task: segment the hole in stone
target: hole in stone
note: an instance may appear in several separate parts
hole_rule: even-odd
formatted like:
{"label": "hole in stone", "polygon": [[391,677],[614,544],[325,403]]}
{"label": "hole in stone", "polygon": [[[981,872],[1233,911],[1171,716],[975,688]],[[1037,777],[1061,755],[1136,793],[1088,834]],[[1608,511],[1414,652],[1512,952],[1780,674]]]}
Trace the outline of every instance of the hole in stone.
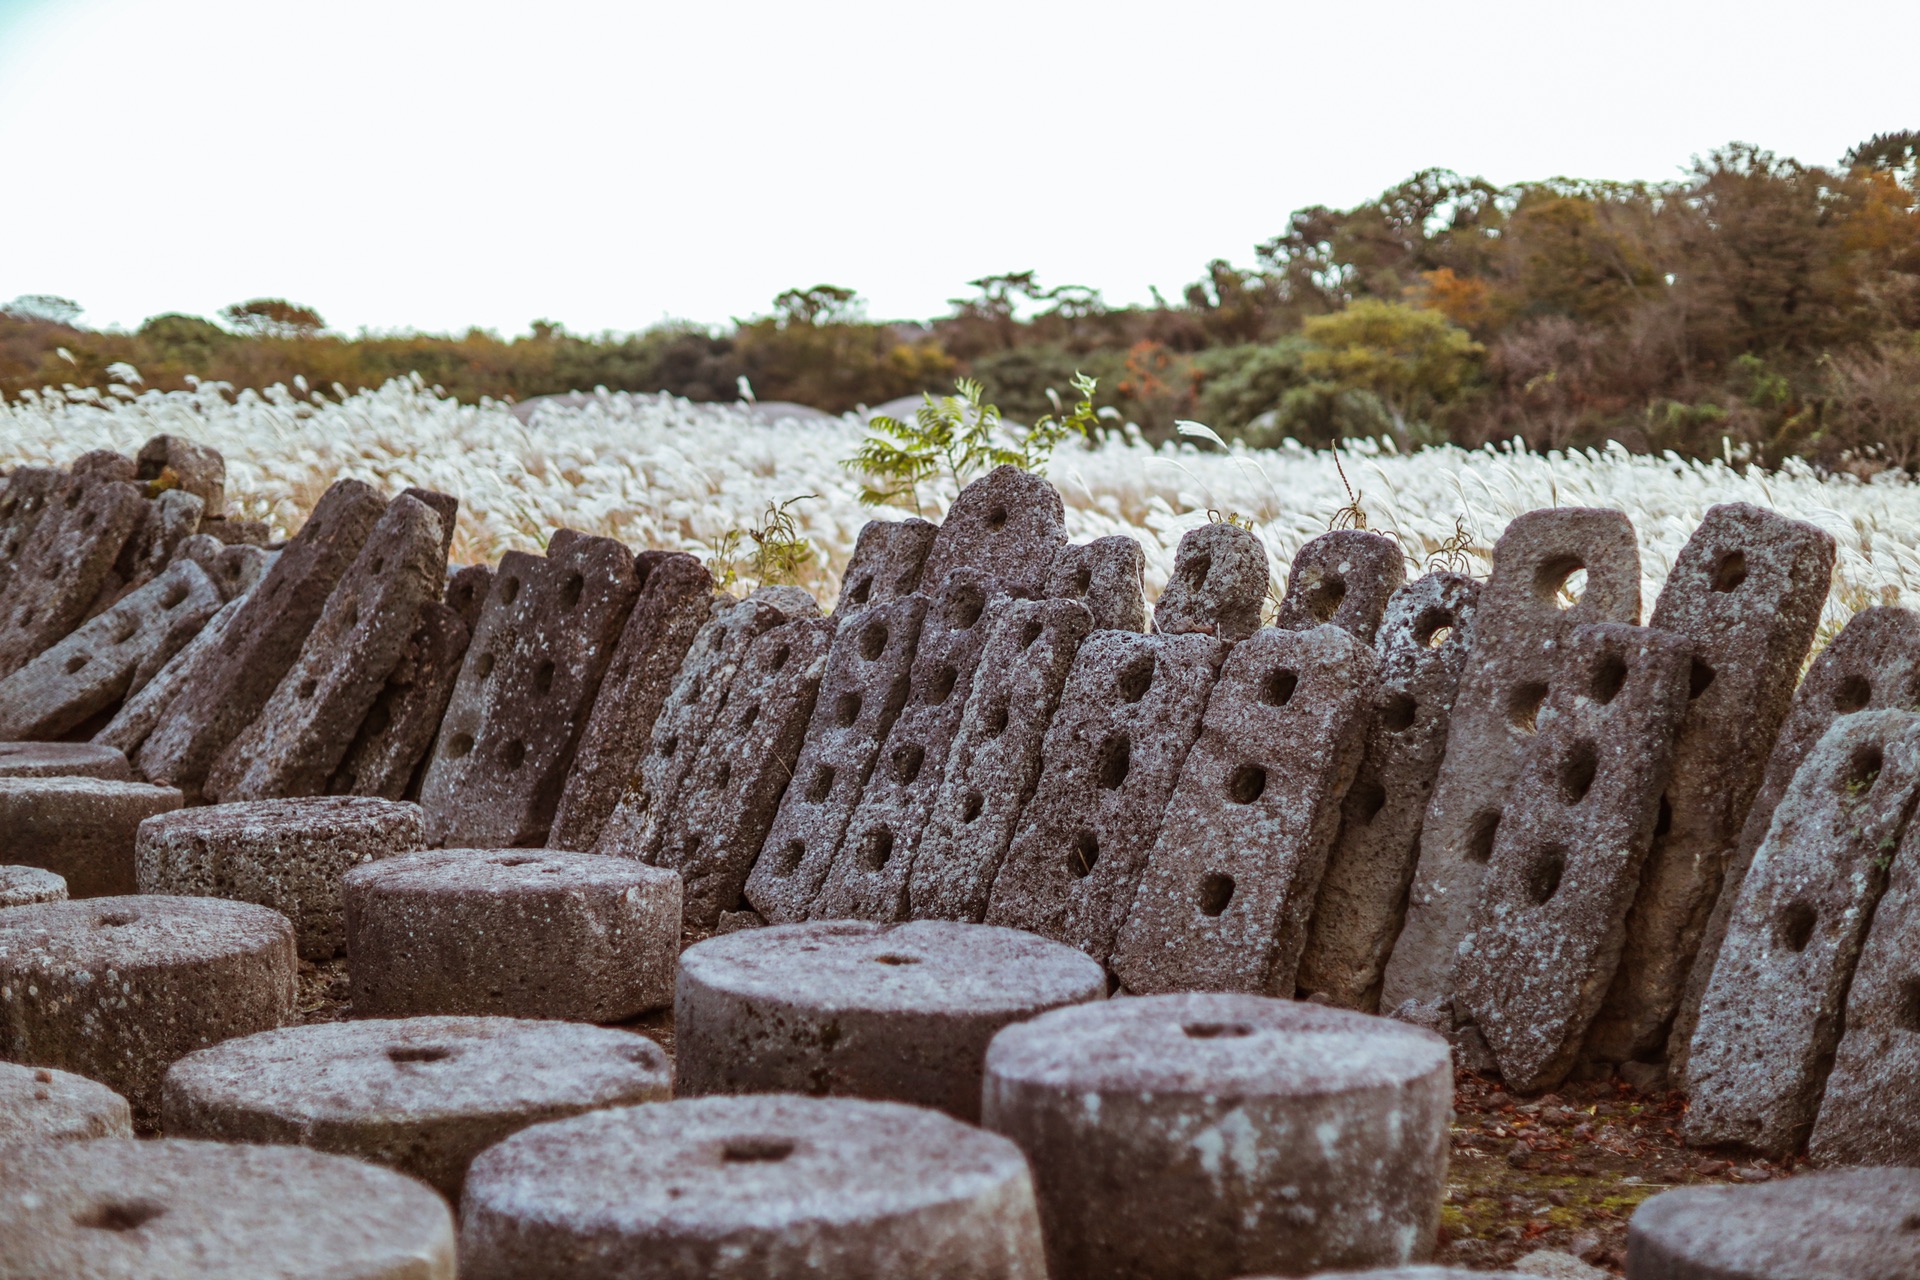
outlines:
{"label": "hole in stone", "polygon": [[849,727],[856,721],[860,713],[862,705],[861,695],[857,691],[840,694],[835,703],[834,712],[836,724],[841,727]]}
{"label": "hole in stone", "polygon": [[804,856],[805,848],[803,841],[795,839],[788,842],[779,852],[775,862],[776,873],[783,876],[791,875],[798,869]]}
{"label": "hole in stone", "polygon": [[141,627],[138,619],[129,615],[120,619],[111,643],[115,645],[124,644],[135,636]]}
{"label": "hole in stone", "polygon": [[170,585],[168,589],[163,595],[160,602],[160,606],[163,611],[170,611],[176,608],[187,598],[189,591],[183,584],[175,583]]}
{"label": "hole in stone", "polygon": [[885,650],[889,636],[888,628],[883,622],[875,621],[864,629],[860,642],[860,653],[864,660],[871,661],[877,659]]}
{"label": "hole in stone", "polygon": [[1417,703],[1412,696],[1398,692],[1388,697],[1381,707],[1379,714],[1382,727],[1391,732],[1401,732],[1411,727],[1416,717]]}
{"label": "hole in stone", "polygon": [[111,1201],[97,1206],[85,1213],[74,1218],[76,1224],[85,1228],[118,1232],[134,1231],[166,1213],[165,1207],[150,1201],[129,1200],[125,1201]]}
{"label": "hole in stone", "polygon": [[717,790],[724,790],[730,782],[731,770],[730,762],[722,760],[715,773],[713,786]]}
{"label": "hole in stone", "polygon": [[728,1163],[770,1163],[784,1160],[791,1156],[796,1148],[795,1140],[783,1138],[761,1137],[728,1139],[723,1148],[722,1159]]}
{"label": "hole in stone", "polygon": [[1548,693],[1548,686],[1542,683],[1529,683],[1517,687],[1510,696],[1508,703],[1508,718],[1512,727],[1524,733],[1531,734],[1535,731],[1538,712]]}
{"label": "hole in stone", "polygon": [[977,791],[972,791],[965,798],[963,808],[963,823],[970,824],[977,820],[983,809],[984,802],[982,794]]}
{"label": "hole in stone", "polygon": [[1871,695],[1871,685],[1867,677],[1858,674],[1846,677],[1834,691],[1832,702],[1836,712],[1847,714],[1863,709],[1868,705]]}
{"label": "hole in stone", "polygon": [[302,700],[310,699],[317,690],[317,678],[308,678],[300,683],[296,690],[297,697]]}
{"label": "hole in stone", "polygon": [[1421,613],[1414,624],[1413,635],[1416,643],[1427,648],[1439,648],[1451,636],[1454,619],[1450,611],[1439,608],[1429,608]]}
{"label": "hole in stone", "polygon": [[760,708],[758,703],[751,703],[741,715],[738,726],[741,731],[749,730],[757,719]]}
{"label": "hole in stone", "polygon": [[1906,1215],[1901,1224],[1901,1230],[1911,1232],[1920,1230],[1920,1213]]}
{"label": "hole in stone", "polygon": [[1337,575],[1327,577],[1309,593],[1307,602],[1309,613],[1320,623],[1329,622],[1335,617],[1347,591],[1345,580]]}
{"label": "hole in stone", "polygon": [[790,657],[791,651],[790,646],[784,643],[775,647],[768,656],[767,663],[769,669],[776,672],[782,670]]}
{"label": "hole in stone", "polygon": [[90,530],[96,522],[97,518],[97,513],[89,510],[83,517],[80,523],[81,530]]}
{"label": "hole in stone", "polygon": [[1202,878],[1199,889],[1199,909],[1205,916],[1216,917],[1222,914],[1231,901],[1236,886],[1231,876],[1221,873],[1211,873]]}
{"label": "hole in stone", "polygon": [[1597,773],[1597,752],[1594,742],[1583,740],[1575,743],[1561,762],[1559,768],[1559,785],[1564,802],[1570,805],[1579,804],[1588,795]]}
{"label": "hole in stone", "polygon": [[483,652],[476,658],[475,669],[476,678],[483,681],[489,678],[494,666],[494,655],[490,652]]}
{"label": "hole in stone", "polygon": [[806,799],[813,803],[819,803],[825,800],[831,792],[835,776],[835,770],[830,766],[822,766],[815,773],[806,792]]}
{"label": "hole in stone", "polygon": [[1080,597],[1084,597],[1090,589],[1092,581],[1092,568],[1083,565],[1077,570],[1074,580],[1074,593]]}
{"label": "hole in stone", "polygon": [[876,871],[882,869],[890,859],[894,848],[894,837],[892,832],[884,827],[871,832],[866,836],[861,848],[862,860],[867,869]]}
{"label": "hole in stone", "polygon": [[1021,646],[1023,650],[1030,648],[1038,639],[1044,629],[1042,622],[1037,619],[1030,619],[1025,623],[1021,635]]}
{"label": "hole in stone", "polygon": [[534,684],[536,692],[543,695],[548,694],[551,690],[556,670],[555,664],[550,661],[542,663],[535,673]]}
{"label": "hole in stone", "polygon": [[1209,574],[1211,566],[1211,554],[1201,553],[1191,558],[1182,568],[1181,575],[1183,579],[1190,587],[1197,589],[1204,583]]}
{"label": "hole in stone", "polygon": [[1184,1025],[1182,1029],[1186,1036],[1197,1039],[1240,1038],[1251,1036],[1254,1030],[1250,1025],[1242,1023],[1217,1023],[1204,1022]]}
{"label": "hole in stone", "polygon": [[848,598],[851,604],[864,605],[869,599],[872,583],[871,575],[864,576],[851,586],[848,592]]}
{"label": "hole in stone", "polygon": [[343,622],[343,629],[349,630],[357,626],[359,619],[357,601],[348,604]]}
{"label": "hole in stone", "polygon": [[1525,875],[1524,890],[1531,905],[1538,907],[1548,902],[1560,886],[1566,865],[1566,850],[1555,843],[1539,850],[1530,861]]}
{"label": "hole in stone", "polygon": [[887,953],[872,957],[876,962],[892,966],[899,966],[919,964],[922,960],[918,957],[893,953]]}
{"label": "hole in stone", "polygon": [[108,928],[123,927],[130,925],[136,922],[138,918],[137,914],[130,912],[105,912],[95,918],[96,927]]}
{"label": "hole in stone", "polygon": [[1577,556],[1563,555],[1545,561],[1536,573],[1535,588],[1538,599],[1564,610],[1577,603],[1584,591],[1586,583],[1586,574],[1583,563]]}
{"label": "hole in stone", "polygon": [[376,702],[363,723],[362,734],[374,737],[384,734],[391,726],[391,705],[384,700]]}
{"label": "hole in stone", "polygon": [[933,675],[927,686],[925,701],[927,705],[941,705],[951,696],[957,682],[957,669],[951,665],[945,665],[938,669]]}
{"label": "hole in stone", "polygon": [[1292,670],[1283,668],[1270,673],[1262,688],[1262,699],[1269,705],[1277,707],[1287,705],[1297,688],[1299,675]]}
{"label": "hole in stone", "polygon": [[397,1064],[428,1063],[446,1060],[452,1056],[452,1050],[442,1046],[394,1046],[388,1048],[386,1052],[388,1059]]}
{"label": "hole in stone", "polygon": [[1595,670],[1591,687],[1591,696],[1593,701],[1606,706],[1617,696],[1623,686],[1628,674],[1627,663],[1616,653],[1610,652],[1603,654]]}
{"label": "hole in stone", "polygon": [[502,601],[503,605],[512,605],[516,599],[520,588],[520,579],[516,576],[508,576],[501,585]]}
{"label": "hole in stone", "polygon": [[1144,654],[1131,663],[1119,676],[1117,686],[1123,702],[1130,704],[1139,702],[1151,687],[1155,673],[1155,662],[1152,654]]}
{"label": "hole in stone", "polygon": [[690,704],[697,703],[704,694],[704,685],[702,679],[695,675],[689,683],[685,699],[686,703]]}
{"label": "hole in stone", "polygon": [[471,735],[464,733],[456,733],[449,738],[446,753],[449,758],[458,759],[467,756],[473,748],[474,741]]}
{"label": "hole in stone", "polygon": [[1119,788],[1125,781],[1130,770],[1130,737],[1125,733],[1117,733],[1108,737],[1100,748],[1097,765],[1097,777],[1101,788],[1110,790]]}
{"label": "hole in stone", "polygon": [[895,749],[892,754],[892,769],[896,781],[903,785],[911,784],[918,776],[924,762],[924,748],[917,744],[906,744]]}
{"label": "hole in stone", "polygon": [[1712,582],[1712,589],[1717,592],[1731,592],[1743,584],[1748,575],[1747,559],[1742,551],[1736,550],[1728,553],[1721,558],[1715,569]]}
{"label": "hole in stone", "polygon": [[986,522],[989,529],[997,531],[1005,526],[1009,518],[1007,509],[1003,506],[996,505],[989,511]]}
{"label": "hole in stone", "polygon": [[1467,860],[1477,864],[1486,864],[1490,859],[1502,813],[1496,809],[1486,809],[1476,814],[1469,825],[1463,852]]}
{"label": "hole in stone", "polygon": [[1901,984],[1897,997],[1893,1020],[1897,1029],[1909,1033],[1920,1033],[1920,977],[1910,977]]}
{"label": "hole in stone", "polygon": [[501,762],[508,770],[517,769],[524,761],[527,749],[525,743],[518,739],[511,739],[505,745],[501,754]]}
{"label": "hole in stone", "polygon": [[660,744],[659,753],[663,758],[671,758],[677,751],[678,740],[677,735],[670,735]]}
{"label": "hole in stone", "polygon": [[1352,792],[1353,814],[1361,826],[1370,825],[1385,806],[1387,797],[1384,787],[1377,781],[1367,779],[1356,783]]}
{"label": "hole in stone", "polygon": [[1716,674],[1713,668],[1696,656],[1691,663],[1689,678],[1689,700],[1696,699],[1702,695],[1712,683]]}
{"label": "hole in stone", "polygon": [[371,574],[376,576],[383,572],[386,563],[383,556],[376,556],[371,566]]}
{"label": "hole in stone", "polygon": [[1786,949],[1796,953],[1803,952],[1811,939],[1817,919],[1817,912],[1813,906],[1803,901],[1796,901],[1789,904],[1781,914],[1778,923],[1778,943]]}
{"label": "hole in stone", "polygon": [[977,623],[984,609],[984,595],[978,587],[968,584],[956,592],[948,607],[948,616],[950,624],[954,630],[967,630]]}
{"label": "hole in stone", "polygon": [[78,654],[69,658],[64,666],[65,672],[70,675],[77,673],[85,667],[91,659],[87,654]]}
{"label": "hole in stone", "polygon": [[1235,803],[1249,804],[1258,799],[1264,791],[1266,783],[1266,771],[1257,765],[1247,764],[1236,768],[1228,782],[1228,794]]}
{"label": "hole in stone", "polygon": [[1072,840],[1069,851],[1068,868],[1073,878],[1081,879],[1089,874],[1098,861],[1099,849],[1097,834],[1091,831],[1080,831]]}
{"label": "hole in stone", "polygon": [[572,573],[563,582],[559,596],[559,609],[570,610],[578,604],[583,594],[584,578],[580,573]]}
{"label": "hole in stone", "polygon": [[983,730],[988,737],[998,737],[1008,726],[1009,709],[1007,703],[1001,702],[989,709],[983,720]]}
{"label": "hole in stone", "polygon": [[1663,794],[1659,803],[1653,835],[1656,841],[1667,835],[1671,830],[1673,821],[1671,804],[1667,795]]}
{"label": "hole in stone", "polygon": [[1878,745],[1864,744],[1855,750],[1849,761],[1843,781],[1846,790],[1853,795],[1865,795],[1875,784],[1882,768],[1883,756]]}
{"label": "hole in stone", "polygon": [[496,860],[496,865],[507,868],[522,866],[534,863],[538,860],[530,857],[511,857]]}

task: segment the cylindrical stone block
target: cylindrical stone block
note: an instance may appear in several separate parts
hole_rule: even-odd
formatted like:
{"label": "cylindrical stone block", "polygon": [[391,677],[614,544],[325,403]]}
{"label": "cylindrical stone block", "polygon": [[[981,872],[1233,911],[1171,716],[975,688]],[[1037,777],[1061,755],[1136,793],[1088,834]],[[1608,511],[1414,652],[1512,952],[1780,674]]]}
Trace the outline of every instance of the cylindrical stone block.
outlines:
{"label": "cylindrical stone block", "polygon": [[345,926],[340,883],[348,871],[362,864],[427,847],[424,813],[418,805],[375,798],[340,796],[256,801],[189,809],[141,823],[135,852],[140,893],[217,897],[266,906],[292,920],[301,958],[327,961],[345,950]]}
{"label": "cylindrical stone block", "polygon": [[0,908],[15,907],[68,900],[66,880],[58,874],[37,867],[15,866],[0,866]]}
{"label": "cylindrical stone block", "polygon": [[978,1121],[986,1047],[1001,1028],[1063,1006],[1104,999],[1107,981],[1100,965],[1075,948],[1012,929],[938,921],[886,925],[855,921],[828,921],[738,932],[703,941],[684,952],[675,997],[677,1092],[681,1095],[785,1092],[887,1099],[936,1108],[965,1120]]}
{"label": "cylindrical stone block", "polygon": [[113,781],[129,781],[132,776],[130,766],[124,754],[115,748],[87,743],[0,742],[0,778],[52,777],[63,776],[89,777]]}
{"label": "cylindrical stone block", "polygon": [[1382,1018],[1265,997],[1198,993],[1124,999],[1061,1010],[1001,1032],[988,1053],[983,1124],[1020,1145],[1035,1172],[1053,1280],[1123,1276],[1149,1280],[1211,1280],[1263,1272],[1298,1275],[1329,1269],[1395,1265],[1427,1259],[1435,1245],[1447,1165],[1453,1082],[1448,1044],[1431,1032]]}
{"label": "cylindrical stone block", "polygon": [[402,1175],[354,1160],[295,1148],[168,1140],[113,1139],[21,1150],[0,1163],[0,1280],[76,1277],[155,1280],[454,1280],[454,1231],[450,1211],[432,1190]]}
{"label": "cylindrical stone block", "polygon": [[480,1155],[473,1164],[462,1205],[462,1275],[470,1280],[782,1280],[827,1276],[842,1280],[1041,1280],[1046,1274],[1029,1173],[1012,1143],[931,1112],[887,1103],[774,1095],[680,1101],[594,1113],[526,1129]]}
{"label": "cylindrical stone block", "polygon": [[353,1007],[360,1016],[492,1015],[602,1022],[620,1021],[671,1003],[681,926],[681,879],[672,871],[610,856],[515,848],[425,851],[357,869],[344,882]]}
{"label": "cylindrical stone block", "polygon": [[601,1108],[664,1100],[671,1095],[672,1068],[664,1050],[641,1035],[572,1023],[500,1018],[424,1017],[331,1023],[285,1028],[219,1044],[183,1058],[167,1072],[163,1093],[163,1129],[169,1136],[300,1145],[387,1165],[425,1181],[456,1203],[472,1157],[523,1127]]}
{"label": "cylindrical stone block", "polygon": [[0,1147],[29,1142],[67,1142],[99,1138],[132,1136],[131,1112],[126,1099],[100,1083],[65,1071],[0,1062]]}
{"label": "cylindrical stone block", "polygon": [[1630,1219],[1626,1271],[1628,1280],[1862,1280],[1920,1276],[1920,1168],[1875,1167],[1832,1171],[1754,1186],[1692,1186],[1665,1191],[1644,1202]]}
{"label": "cylindrical stone block", "polygon": [[174,1061],[199,1048],[282,1025],[294,1012],[296,967],[292,929],[285,917],[261,907],[209,898],[142,896],[44,904],[0,911],[0,1059],[67,1070],[95,1079],[128,1096],[137,1119],[150,1122],[158,1113],[162,1076]]}
{"label": "cylindrical stone block", "polygon": [[0,778],[0,847],[9,863],[39,867],[62,876],[73,899],[136,893],[135,856],[136,830],[145,819],[181,808],[183,794],[175,788],[83,777]]}

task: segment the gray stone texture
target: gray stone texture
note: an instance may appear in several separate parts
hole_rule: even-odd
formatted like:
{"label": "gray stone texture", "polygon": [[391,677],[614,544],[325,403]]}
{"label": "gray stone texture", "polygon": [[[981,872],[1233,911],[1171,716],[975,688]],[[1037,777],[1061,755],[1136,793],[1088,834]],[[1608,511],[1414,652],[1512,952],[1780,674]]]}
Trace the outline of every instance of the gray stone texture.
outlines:
{"label": "gray stone texture", "polygon": [[872,520],[862,527],[842,578],[842,586],[832,614],[838,619],[910,594],[920,588],[923,568],[938,532],[938,526],[922,519],[910,518],[899,522]]}
{"label": "gray stone texture", "polygon": [[494,575],[493,567],[485,563],[450,569],[444,593],[444,602],[457,611],[471,632],[478,627],[480,615],[491,592]]}
{"label": "gray stone texture", "polygon": [[[1515,517],[1495,544],[1491,574],[1480,594],[1474,641],[1451,713],[1447,747],[1427,810],[1404,924],[1384,974],[1380,1008],[1448,1000],[1457,950],[1478,905],[1490,848],[1508,792],[1520,773],[1564,638],[1577,626],[1603,622],[1638,623],[1640,606],[1640,564],[1632,524],[1619,510],[1554,507]],[[1574,574],[1587,575],[1577,600],[1568,599]]]}
{"label": "gray stone texture", "polygon": [[74,899],[135,893],[135,849],[137,829],[145,819],[180,809],[184,799],[177,789],[88,777],[0,778],[0,832],[4,832],[5,855],[10,863],[39,867],[63,876]]}
{"label": "gray stone texture", "polygon": [[1629,1224],[1626,1273],[1630,1280],[1900,1280],[1920,1274],[1920,1169],[1876,1169],[1821,1172],[1756,1186],[1692,1186],[1666,1190],[1639,1205]]}
{"label": "gray stone texture", "polygon": [[245,594],[256,585],[275,561],[278,553],[243,544],[226,544],[209,534],[198,533],[183,540],[175,550],[174,561],[187,560],[199,565],[220,591],[223,603]]}
{"label": "gray stone texture", "polygon": [[934,1108],[973,1122],[980,1117],[982,1071],[990,1040],[1004,1027],[1058,1007],[1105,998],[1107,982],[1099,965],[1072,948],[1013,930],[932,920],[891,925],[854,921],[826,921],[731,933],[700,942],[683,953],[675,997],[677,1091],[682,1097],[719,1093],[798,1093],[886,1099]]}
{"label": "gray stone texture", "polygon": [[1052,1012],[1000,1033],[988,1053],[983,1125],[1018,1144],[1033,1168],[1053,1280],[1091,1280],[1118,1275],[1153,1280],[1219,1280],[1265,1269],[1288,1275],[1425,1260],[1435,1247],[1446,1180],[1453,1077],[1448,1044],[1434,1033],[1353,1012],[1248,995],[1182,994],[1105,1002]]}
{"label": "gray stone texture", "polygon": [[1251,637],[1260,627],[1261,614],[1271,582],[1266,550],[1255,533],[1226,521],[1191,528],[1180,540],[1170,578],[1153,608],[1154,631],[1166,634],[1201,633],[1232,642]]}
{"label": "gray stone texture", "polygon": [[1198,739],[1189,751],[1129,916],[1117,940],[1111,966],[1127,988],[1140,993],[1209,989],[1292,996],[1297,966],[1326,859],[1338,830],[1342,801],[1359,768],[1373,702],[1377,665],[1371,650],[1342,628],[1325,625],[1304,632],[1265,628],[1230,650],[1211,695]]}
{"label": "gray stone texture", "polygon": [[1056,556],[1041,593],[1044,597],[1073,599],[1085,604],[1093,615],[1095,630],[1146,631],[1148,618],[1144,594],[1145,552],[1138,540],[1128,535],[1110,535],[1085,543],[1062,547]]}
{"label": "gray stone texture", "polygon": [[1442,571],[1425,575],[1393,593],[1373,642],[1380,672],[1363,764],[1343,803],[1340,832],[1323,875],[1297,977],[1301,992],[1322,994],[1338,1005],[1370,1012],[1377,1010],[1382,974],[1401,927],[1418,854],[1419,835],[1447,743],[1451,709],[1473,642],[1480,584],[1465,575]]}
{"label": "gray stone texture", "polygon": [[49,902],[66,901],[69,895],[64,877],[58,874],[39,867],[8,865],[0,865],[0,909]]}
{"label": "gray stone texture", "polygon": [[1295,630],[1330,623],[1351,632],[1371,646],[1392,596],[1406,583],[1406,557],[1399,544],[1387,536],[1360,529],[1336,529],[1306,541],[1296,553],[1290,568],[1286,592],[1280,604],[1274,625]]}
{"label": "gray stone texture", "polygon": [[132,1136],[131,1111],[127,1100],[102,1084],[68,1072],[0,1062],[0,1149],[29,1143],[44,1144],[83,1141],[99,1138]]}
{"label": "gray stone texture", "polygon": [[135,457],[135,479],[146,485],[150,496],[158,497],[169,491],[184,493],[199,500],[208,514],[222,517],[226,509],[225,481],[226,471],[223,457],[217,450],[184,437],[164,434],[149,439]]}
{"label": "gray stone texture", "polygon": [[999,590],[1028,597],[1040,595],[1055,556],[1066,543],[1063,503],[1057,490],[1042,477],[1004,464],[964,487],[948,509],[924,562],[921,581],[938,585],[951,571],[965,565],[987,576]]}
{"label": "gray stone texture", "polygon": [[109,580],[120,553],[144,517],[146,504],[136,486],[102,472],[71,472],[57,492],[49,496],[46,507],[14,559],[14,570],[0,592],[0,676],[9,676],[85,621],[89,607]]}
{"label": "gray stone texture", "polygon": [[175,559],[178,548],[197,533],[204,506],[198,498],[179,490],[167,490],[144,504],[141,519],[123,545],[113,569],[85,613],[89,619],[99,615],[132,592],[149,583]]}
{"label": "gray stone texture", "polygon": [[231,546],[247,546],[274,551],[285,543],[274,540],[272,528],[267,521],[216,516],[209,511],[203,516],[202,531]]}
{"label": "gray stone texture", "polygon": [[124,701],[111,720],[92,738],[92,745],[115,751],[132,760],[183,691],[194,684],[200,672],[218,665],[222,643],[247,600],[243,595],[227,602],[207,620],[193,638],[167,663]]}
{"label": "gray stone texture", "polygon": [[37,524],[66,481],[65,473],[58,468],[23,466],[12,469],[0,487],[0,595],[4,592],[18,562],[18,557]]}
{"label": "gray stone texture", "polygon": [[0,742],[0,778],[23,778],[72,776],[97,778],[112,781],[127,781],[131,779],[131,771],[124,754],[112,748],[89,743]]}
{"label": "gray stone texture", "polygon": [[414,785],[443,718],[470,639],[467,625],[455,609],[436,600],[423,605],[417,624],[326,787],[329,794],[356,794],[399,800],[414,792]]}

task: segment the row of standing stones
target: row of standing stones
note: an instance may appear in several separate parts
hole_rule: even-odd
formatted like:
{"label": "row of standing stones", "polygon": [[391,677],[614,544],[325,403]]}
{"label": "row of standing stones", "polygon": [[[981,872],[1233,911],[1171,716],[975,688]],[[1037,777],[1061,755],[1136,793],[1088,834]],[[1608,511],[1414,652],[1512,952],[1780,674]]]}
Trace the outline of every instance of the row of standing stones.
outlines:
{"label": "row of standing stones", "polygon": [[[964,489],[942,524],[874,522],[863,531],[832,614],[792,587],[721,596],[698,561],[561,529],[546,552],[448,571],[454,498],[339,481],[286,545],[225,511],[219,455],[165,436],[140,451],[12,472],[0,492],[0,738],[0,925],[0,1184],[0,1275],[323,1275],[490,1276],[1233,1276],[1414,1263],[1432,1252],[1444,1182],[1454,1054],[1529,1091],[1614,1064],[1665,1065],[1691,1091],[1688,1138],[1878,1167],[1920,1163],[1920,823],[1920,617],[1884,606],[1859,613],[1799,679],[1832,575],[1831,538],[1746,504],[1714,507],[1687,545],[1643,627],[1634,532],[1619,512],[1563,508],[1519,517],[1497,543],[1486,583],[1441,571],[1407,582],[1401,548],[1375,533],[1338,529],[1302,547],[1270,627],[1265,550],[1232,523],[1192,530],[1150,616],[1131,539],[1068,546],[1057,492],[1007,467]],[[1920,1175],[1886,1167],[1660,1195],[1635,1215],[1627,1268],[1634,1277],[1920,1276]],[[356,1022],[294,1026],[296,962],[345,955]],[[608,1026],[672,1004],[677,1052]]]}

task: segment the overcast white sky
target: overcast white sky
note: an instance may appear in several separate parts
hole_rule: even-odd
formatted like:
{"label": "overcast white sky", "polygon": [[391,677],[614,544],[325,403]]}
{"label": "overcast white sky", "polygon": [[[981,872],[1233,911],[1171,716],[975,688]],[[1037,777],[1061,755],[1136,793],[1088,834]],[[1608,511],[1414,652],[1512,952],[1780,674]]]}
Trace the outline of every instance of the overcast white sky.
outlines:
{"label": "overcast white sky", "polygon": [[669,315],[711,322],[764,311],[780,289],[826,281],[859,289],[876,317],[931,316],[983,273],[1034,268],[1045,282],[1092,284],[1120,303],[1178,291],[1215,255],[1246,263],[1296,206],[1356,203],[1424,166],[1446,166],[1501,182],[1561,174],[1624,179],[1672,177],[1693,155],[1735,138],[1822,163],[1874,132],[1920,126],[1910,69],[1920,5],[1869,0],[1474,0],[1470,3],[1001,2],[461,0],[0,0],[0,298],[45,291],[81,301],[87,323],[133,325],[162,310],[208,314],[245,297],[284,296],[316,307],[334,327],[522,330],[537,316],[583,331],[639,328]]}

